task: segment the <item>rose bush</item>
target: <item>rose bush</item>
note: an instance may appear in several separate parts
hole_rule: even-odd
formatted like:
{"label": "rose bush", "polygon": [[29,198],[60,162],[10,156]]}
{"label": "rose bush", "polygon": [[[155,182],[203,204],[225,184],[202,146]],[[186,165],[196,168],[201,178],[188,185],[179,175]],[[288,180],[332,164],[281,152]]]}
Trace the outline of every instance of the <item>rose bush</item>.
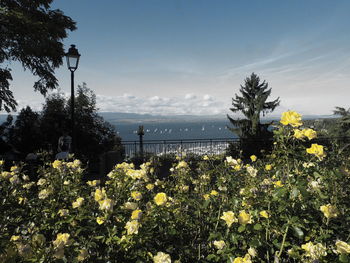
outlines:
{"label": "rose bush", "polygon": [[37,181],[30,181],[28,176],[23,173],[20,166],[13,166],[10,171],[1,170],[0,189],[1,210],[0,215],[0,262],[235,262],[350,262],[350,189],[349,154],[335,144],[327,148],[317,142],[317,132],[308,128],[303,128],[300,114],[290,111],[282,115],[281,123],[275,127],[275,139],[273,152],[262,159],[253,156],[247,163],[229,156],[205,156],[195,168],[179,157],[170,170],[170,177],[158,179],[154,171],[157,164],[151,161],[136,169],[133,164],[124,163],[116,165],[109,174],[107,182],[93,181],[84,182],[84,169],[79,161],[66,162],[56,161],[39,169]]}

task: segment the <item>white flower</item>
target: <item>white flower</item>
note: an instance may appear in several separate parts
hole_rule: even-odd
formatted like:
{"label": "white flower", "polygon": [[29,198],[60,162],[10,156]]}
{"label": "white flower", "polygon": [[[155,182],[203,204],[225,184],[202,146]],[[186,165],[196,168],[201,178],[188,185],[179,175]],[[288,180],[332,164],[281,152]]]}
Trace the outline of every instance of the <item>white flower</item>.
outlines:
{"label": "white flower", "polygon": [[223,240],[217,241],[216,239],[213,243],[214,245],[218,250],[222,250],[225,246],[226,245],[224,241]]}
{"label": "white flower", "polygon": [[171,263],[171,259],[170,255],[163,252],[158,252],[156,256],[153,257],[153,259],[154,263]]}
{"label": "white flower", "polygon": [[247,172],[251,175],[249,176],[256,177],[258,170],[251,166],[247,166],[246,168]]}

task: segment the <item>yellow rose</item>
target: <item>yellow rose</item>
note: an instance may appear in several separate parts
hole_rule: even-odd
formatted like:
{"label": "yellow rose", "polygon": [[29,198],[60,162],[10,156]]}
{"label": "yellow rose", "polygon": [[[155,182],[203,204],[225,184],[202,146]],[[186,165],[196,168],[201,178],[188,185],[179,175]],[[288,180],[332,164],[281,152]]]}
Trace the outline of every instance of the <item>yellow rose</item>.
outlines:
{"label": "yellow rose", "polygon": [[280,180],[275,182],[274,183],[275,187],[282,187],[283,185],[283,184]]}
{"label": "yellow rose", "polygon": [[131,194],[132,198],[137,201],[141,200],[142,198],[142,194],[138,191],[133,191]]}
{"label": "yellow rose", "polygon": [[261,217],[263,217],[267,219],[268,217],[269,219],[269,215],[266,210],[262,210],[264,211],[260,211],[260,213],[259,213]]}
{"label": "yellow rose", "polygon": [[153,258],[153,262],[156,263],[171,263],[171,259],[170,255],[163,252],[158,252]]}
{"label": "yellow rose", "polygon": [[53,241],[53,244],[55,248],[61,248],[67,245],[70,245],[72,241],[68,238],[70,238],[70,234],[66,233],[58,233],[56,237],[56,240]]}
{"label": "yellow rose", "polygon": [[96,222],[100,225],[104,223],[105,221],[106,220],[102,217],[97,217],[96,220]]}
{"label": "yellow rose", "polygon": [[104,188],[102,188],[102,190],[98,188],[98,190],[97,188],[94,194],[94,198],[96,202],[97,200],[97,202],[107,198],[106,192]]}
{"label": "yellow rose", "polygon": [[133,221],[128,221],[125,226],[126,231],[127,229],[127,234],[130,235],[134,234],[138,234],[139,224],[137,220],[131,220]]}
{"label": "yellow rose", "polygon": [[10,241],[16,242],[21,241],[22,238],[21,237],[16,235],[12,235]]}
{"label": "yellow rose", "polygon": [[41,190],[38,194],[38,198],[41,199],[46,199],[51,193],[52,192],[48,189],[45,189]]}
{"label": "yellow rose", "polygon": [[336,207],[331,205],[332,204],[326,204],[328,205],[324,205],[320,207],[320,211],[323,212],[324,216],[327,218],[334,218],[338,216],[338,212]]}
{"label": "yellow rose", "polygon": [[215,196],[217,196],[219,194],[216,190],[212,190],[210,193],[210,195]]}
{"label": "yellow rose", "polygon": [[306,149],[306,152],[310,154],[312,154],[316,156],[320,159],[322,159],[325,155],[324,150],[322,145],[314,144],[312,144],[311,147]]}
{"label": "yellow rose", "polygon": [[55,160],[52,164],[53,168],[58,169],[62,167],[62,162],[58,160]]}
{"label": "yellow rose", "polygon": [[69,214],[69,210],[67,209],[60,209],[58,212],[58,213],[61,217],[66,216]]}
{"label": "yellow rose", "polygon": [[255,162],[257,159],[258,158],[254,155],[251,155],[250,158],[252,162]]}
{"label": "yellow rose", "polygon": [[132,213],[131,218],[133,220],[139,220],[141,218],[142,212],[140,209],[136,209],[138,210],[134,210]]}
{"label": "yellow rose", "polygon": [[133,202],[126,202],[123,207],[124,208],[130,210],[135,210],[138,206],[138,204]]}
{"label": "yellow rose", "polygon": [[215,240],[213,243],[214,245],[218,250],[221,250],[225,247],[226,243],[225,245],[225,241],[222,240],[218,241]]}
{"label": "yellow rose", "polygon": [[221,216],[221,219],[225,221],[228,227],[231,227],[232,224],[236,222],[238,222],[238,220],[235,216],[235,214],[231,211],[225,211],[227,212],[223,212],[223,216]]}
{"label": "yellow rose", "polygon": [[99,201],[99,209],[102,210],[111,211],[113,209],[114,201],[111,199],[107,199],[109,198],[105,199],[101,201]]}
{"label": "yellow rose", "polygon": [[293,127],[298,127],[302,125],[301,119],[301,115],[294,111],[286,111],[288,112],[283,112],[282,115],[280,122],[281,123],[286,126],[286,125],[290,125]]}
{"label": "yellow rose", "polygon": [[248,254],[246,254],[244,258],[240,257],[235,258],[233,262],[234,263],[252,263],[251,258],[252,257]]}
{"label": "yellow rose", "polygon": [[164,205],[167,201],[167,196],[166,194],[161,192],[162,193],[158,193],[154,198],[154,202],[159,206]]}
{"label": "yellow rose", "polygon": [[350,254],[350,245],[347,243],[343,241],[337,240],[339,241],[336,241],[337,252],[341,254]]}
{"label": "yellow rose", "polygon": [[100,184],[100,180],[94,180],[92,181],[87,181],[87,184],[90,186],[98,186]]}
{"label": "yellow rose", "polygon": [[252,257],[253,257],[253,258],[257,256],[257,252],[255,248],[250,247],[248,250],[248,254]]}
{"label": "yellow rose", "polygon": [[184,169],[188,168],[188,164],[184,161],[180,161],[176,167],[175,169]]}
{"label": "yellow rose", "polygon": [[238,219],[240,224],[250,224],[251,222],[251,215],[248,213],[244,211],[246,210],[242,210],[242,212],[241,210],[238,216]]}
{"label": "yellow rose", "polygon": [[312,130],[314,129],[306,128],[308,129],[305,129],[302,131],[303,135],[309,139],[310,140],[311,140],[317,137],[317,135],[316,131]]}
{"label": "yellow rose", "polygon": [[84,198],[80,197],[78,198],[77,198],[75,202],[72,203],[72,207],[74,208],[78,208],[81,207],[84,201]]}
{"label": "yellow rose", "polygon": [[146,189],[151,191],[152,190],[154,189],[154,184],[147,184],[146,187]]}
{"label": "yellow rose", "polygon": [[327,255],[326,248],[320,243],[313,244],[312,242],[308,242],[308,243],[302,245],[301,247],[304,251],[305,249],[305,256],[315,260],[321,258],[319,257],[325,256]]}
{"label": "yellow rose", "polygon": [[270,164],[266,164],[265,166],[265,170],[268,171],[272,170],[272,165]]}
{"label": "yellow rose", "polygon": [[294,135],[293,136],[297,139],[303,139],[304,138],[304,134],[302,130],[296,129],[292,130],[294,131]]}
{"label": "yellow rose", "polygon": [[46,179],[42,178],[38,180],[37,185],[40,186],[45,185],[47,181]]}

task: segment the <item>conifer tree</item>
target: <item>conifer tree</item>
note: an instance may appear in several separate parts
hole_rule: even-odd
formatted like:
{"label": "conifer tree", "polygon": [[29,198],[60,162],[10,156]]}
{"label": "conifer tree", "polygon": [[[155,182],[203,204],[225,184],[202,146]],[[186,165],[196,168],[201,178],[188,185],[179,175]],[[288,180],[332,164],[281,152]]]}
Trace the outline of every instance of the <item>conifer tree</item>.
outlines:
{"label": "conifer tree", "polygon": [[268,113],[273,111],[278,106],[280,102],[279,98],[271,101],[266,101],[271,94],[271,88],[268,88],[268,84],[265,80],[261,82],[259,77],[253,72],[251,76],[246,78],[244,86],[242,84],[239,91],[241,95],[235,94],[235,98],[232,98],[232,108],[229,109],[234,113],[239,112],[243,114],[244,118],[240,119],[240,118],[235,119],[227,115],[228,118],[233,126],[229,129],[238,135],[243,140],[253,140],[260,141],[268,138],[270,133],[268,130],[269,123],[262,124],[260,121],[261,115],[265,116]]}

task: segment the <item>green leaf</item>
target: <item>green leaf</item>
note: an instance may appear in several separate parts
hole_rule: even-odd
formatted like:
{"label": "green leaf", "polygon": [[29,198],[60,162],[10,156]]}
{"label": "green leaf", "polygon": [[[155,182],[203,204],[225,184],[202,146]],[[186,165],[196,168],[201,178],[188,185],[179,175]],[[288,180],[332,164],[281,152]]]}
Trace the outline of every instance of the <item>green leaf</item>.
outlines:
{"label": "green leaf", "polygon": [[260,243],[262,242],[257,239],[254,239],[249,243],[251,247],[257,247],[261,246],[262,243]]}
{"label": "green leaf", "polygon": [[244,232],[246,228],[245,225],[241,225],[238,229],[239,234],[240,233]]}
{"label": "green leaf", "polygon": [[350,262],[350,258],[345,254],[341,254],[339,257],[339,261],[345,263],[349,263]]}
{"label": "green leaf", "polygon": [[304,233],[299,227],[295,226],[292,227],[294,236],[300,239],[303,239],[304,237]]}
{"label": "green leaf", "polygon": [[255,228],[253,229],[259,231],[263,228],[261,224],[257,223],[258,224],[255,224],[253,228]]}
{"label": "green leaf", "polygon": [[205,258],[208,260],[212,260],[216,258],[217,256],[214,254],[210,254]]}

